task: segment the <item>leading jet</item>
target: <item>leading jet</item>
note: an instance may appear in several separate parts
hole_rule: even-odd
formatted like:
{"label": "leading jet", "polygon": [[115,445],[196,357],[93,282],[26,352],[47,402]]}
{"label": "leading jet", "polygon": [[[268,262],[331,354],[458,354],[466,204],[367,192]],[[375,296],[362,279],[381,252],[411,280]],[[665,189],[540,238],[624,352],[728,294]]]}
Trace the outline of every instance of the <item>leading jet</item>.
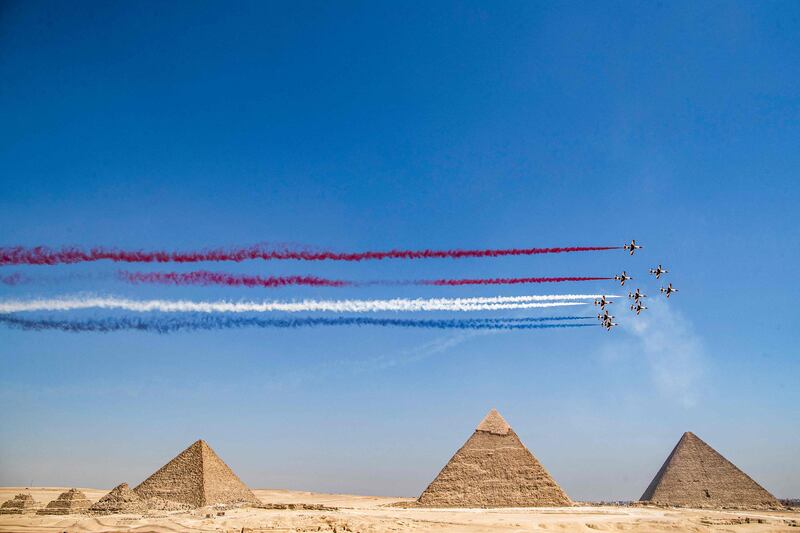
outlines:
{"label": "leading jet", "polygon": [[653,275],[658,279],[659,279],[661,275],[666,274],[670,271],[663,268],[661,264],[659,264],[657,268],[649,269],[649,273]]}
{"label": "leading jet", "polygon": [[624,271],[620,274],[613,277],[614,280],[620,281],[621,285],[624,286],[625,282],[628,280],[632,279],[631,277],[627,275],[626,271]]}
{"label": "leading jet", "polygon": [[631,256],[634,255],[635,251],[642,248],[642,246],[641,245],[637,245],[635,239],[631,239],[633,240],[629,244],[625,244],[623,247],[624,250],[629,251]]}
{"label": "leading jet", "polygon": [[660,291],[665,294],[668,299],[672,293],[677,292],[678,292],[678,289],[674,288],[673,287],[671,283],[665,288],[663,286],[660,290]]}

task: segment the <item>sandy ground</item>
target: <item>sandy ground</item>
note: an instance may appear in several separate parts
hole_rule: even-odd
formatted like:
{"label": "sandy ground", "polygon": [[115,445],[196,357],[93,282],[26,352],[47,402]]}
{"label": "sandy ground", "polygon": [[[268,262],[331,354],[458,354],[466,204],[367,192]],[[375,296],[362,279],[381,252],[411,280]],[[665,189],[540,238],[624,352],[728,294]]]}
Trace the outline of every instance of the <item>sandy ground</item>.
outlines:
{"label": "sandy ground", "polygon": [[[266,504],[301,504],[322,505],[336,510],[244,509],[226,509],[223,516],[217,516],[218,509],[205,508],[188,512],[154,512],[145,516],[131,515],[96,516],[76,515],[60,516],[0,515],[0,532],[110,532],[114,531],[159,532],[242,532],[284,531],[387,532],[396,531],[433,532],[568,531],[601,531],[694,532],[715,531],[738,532],[783,532],[800,533],[800,511],[725,511],[665,509],[645,507],[578,506],[569,508],[467,509],[430,509],[398,507],[391,505],[411,499],[327,494],[277,490],[254,490],[255,494]],[[48,503],[66,488],[30,488],[0,488],[0,503],[23,491],[31,493],[38,502]],[[88,498],[95,501],[109,490],[82,488]]]}

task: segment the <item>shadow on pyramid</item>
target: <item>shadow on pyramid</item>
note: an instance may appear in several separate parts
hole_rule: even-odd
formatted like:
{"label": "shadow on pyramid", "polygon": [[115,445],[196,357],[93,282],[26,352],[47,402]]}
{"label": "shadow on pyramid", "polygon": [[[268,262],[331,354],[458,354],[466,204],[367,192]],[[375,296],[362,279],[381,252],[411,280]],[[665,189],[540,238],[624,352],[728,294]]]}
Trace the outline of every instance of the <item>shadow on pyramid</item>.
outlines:
{"label": "shadow on pyramid", "polygon": [[478,426],[473,434],[451,459],[417,500],[418,505],[433,507],[520,507],[543,506],[569,506],[572,502],[541,464],[523,444],[513,430],[496,410],[492,409]]}
{"label": "shadow on pyramid", "polygon": [[776,498],[720,454],[691,432],[685,432],[640,499],[640,501],[661,505],[707,508],[753,508],[758,509],[782,507]]}
{"label": "shadow on pyramid", "polygon": [[198,440],[139,485],[132,490],[142,499],[147,500],[148,507],[163,509],[186,507],[201,507],[211,505],[262,505],[250,490],[203,440]]}

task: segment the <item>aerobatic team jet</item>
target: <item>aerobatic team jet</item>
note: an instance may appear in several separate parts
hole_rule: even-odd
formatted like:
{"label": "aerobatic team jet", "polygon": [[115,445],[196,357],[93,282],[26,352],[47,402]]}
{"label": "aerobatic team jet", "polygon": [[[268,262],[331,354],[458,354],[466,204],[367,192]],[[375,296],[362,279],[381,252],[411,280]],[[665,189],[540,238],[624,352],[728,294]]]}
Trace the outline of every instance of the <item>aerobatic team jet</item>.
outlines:
{"label": "aerobatic team jet", "polygon": [[606,308],[604,307],[610,304],[614,302],[609,300],[608,299],[607,301],[605,296],[604,295],[600,297],[602,298],[597,299],[594,301],[594,305],[598,306],[603,310]]}
{"label": "aerobatic team jet", "polygon": [[656,279],[659,279],[661,275],[666,274],[670,271],[663,269],[661,264],[659,264],[657,268],[650,269],[648,273],[655,275]]}
{"label": "aerobatic team jet", "polygon": [[607,310],[605,310],[602,314],[598,314],[597,317],[600,321],[605,322],[609,321],[616,317],[613,317],[615,316],[609,314]]}
{"label": "aerobatic team jet", "polygon": [[633,299],[635,303],[638,303],[641,298],[645,298],[646,296],[647,295],[641,293],[639,288],[637,288],[635,292],[631,294],[629,291],[628,297]]}
{"label": "aerobatic team jet", "polygon": [[633,239],[630,244],[625,244],[622,249],[629,250],[630,254],[630,255],[634,255],[635,251],[642,248],[642,246],[636,244],[635,239]]}
{"label": "aerobatic team jet", "polygon": [[620,281],[622,286],[624,286],[625,282],[628,280],[632,279],[631,277],[627,275],[626,271],[624,271],[620,274],[613,277],[614,280]]}
{"label": "aerobatic team jet", "polygon": [[673,287],[671,283],[665,288],[663,286],[660,290],[660,291],[665,294],[668,299],[672,293],[677,292],[678,292],[678,289],[674,288]]}
{"label": "aerobatic team jet", "polygon": [[639,315],[641,311],[647,309],[647,307],[643,306],[641,302],[637,300],[635,304],[630,306],[630,309],[636,312],[637,315]]}
{"label": "aerobatic team jet", "polygon": [[618,326],[618,324],[609,319],[610,320],[604,320],[601,327],[605,327],[609,332],[613,327]]}

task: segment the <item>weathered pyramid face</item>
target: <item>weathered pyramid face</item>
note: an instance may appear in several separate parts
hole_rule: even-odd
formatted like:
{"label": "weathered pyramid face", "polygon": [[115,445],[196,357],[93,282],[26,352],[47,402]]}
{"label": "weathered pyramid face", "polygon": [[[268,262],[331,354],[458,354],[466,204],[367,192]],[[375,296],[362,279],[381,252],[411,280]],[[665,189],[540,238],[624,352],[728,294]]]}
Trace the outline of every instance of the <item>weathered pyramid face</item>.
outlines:
{"label": "weathered pyramid face", "polygon": [[146,511],[146,503],[134,492],[129,487],[127,483],[122,483],[116,487],[88,509],[91,511],[100,514],[113,513],[142,513]]}
{"label": "weathered pyramid face", "polygon": [[200,440],[193,444],[134,489],[135,493],[143,499],[183,504],[193,507],[220,504],[249,504],[256,505],[261,504],[254,495],[204,441]]}
{"label": "weathered pyramid face", "polygon": [[46,507],[38,511],[38,514],[69,514],[85,512],[91,504],[82,491],[73,488],[59,495],[58,498],[48,503]]}
{"label": "weathered pyramid face", "polygon": [[688,432],[684,434],[642,496],[640,500],[663,505],[698,507],[728,507],[751,508],[780,507],[779,502],[772,495],[707,444],[692,433]]}
{"label": "weathered pyramid face", "polygon": [[12,499],[7,501],[0,505],[0,514],[22,514],[35,512],[39,506],[30,494],[19,493]]}
{"label": "weathered pyramid face", "polygon": [[478,426],[473,434],[457,452],[418,499],[418,504],[436,507],[514,507],[571,505],[571,501],[540,463],[522,443],[513,430],[496,410],[492,409]]}

